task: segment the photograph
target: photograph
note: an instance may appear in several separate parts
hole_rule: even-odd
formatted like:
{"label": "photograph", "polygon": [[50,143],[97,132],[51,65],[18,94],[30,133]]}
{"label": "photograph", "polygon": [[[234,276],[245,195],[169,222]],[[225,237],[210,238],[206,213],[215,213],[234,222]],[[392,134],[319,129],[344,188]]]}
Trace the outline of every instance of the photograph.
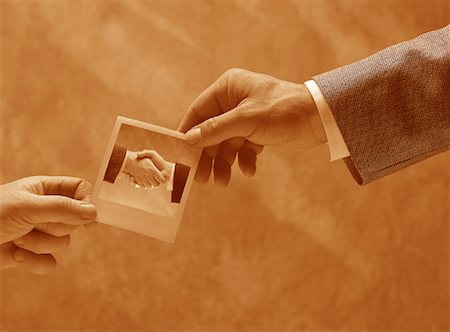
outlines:
{"label": "photograph", "polygon": [[201,149],[191,147],[185,141],[182,133],[165,128],[123,117],[118,117],[103,161],[93,193],[93,198],[101,207],[98,211],[98,221],[116,226],[166,241],[173,242],[200,156]]}

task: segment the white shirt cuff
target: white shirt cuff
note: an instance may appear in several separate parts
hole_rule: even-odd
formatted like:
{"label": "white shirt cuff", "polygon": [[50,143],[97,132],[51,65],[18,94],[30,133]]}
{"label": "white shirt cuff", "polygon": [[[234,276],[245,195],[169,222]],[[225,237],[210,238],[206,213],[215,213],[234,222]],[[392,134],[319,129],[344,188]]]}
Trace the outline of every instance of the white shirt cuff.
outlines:
{"label": "white shirt cuff", "polygon": [[334,161],[350,156],[350,154],[344,140],[331,111],[328,104],[316,82],[312,80],[309,80],[304,83],[309,91],[312,97],[319,112],[324,128],[330,153],[330,161]]}
{"label": "white shirt cuff", "polygon": [[174,178],[175,168],[175,163],[171,163],[171,174],[169,179],[166,184],[166,190],[169,191],[173,191]]}

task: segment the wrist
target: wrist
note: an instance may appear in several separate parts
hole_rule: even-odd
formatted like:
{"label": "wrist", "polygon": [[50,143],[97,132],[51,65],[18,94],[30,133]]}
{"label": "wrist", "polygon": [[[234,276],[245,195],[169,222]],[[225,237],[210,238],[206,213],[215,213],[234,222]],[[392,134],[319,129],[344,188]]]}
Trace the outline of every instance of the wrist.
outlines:
{"label": "wrist", "polygon": [[319,111],[313,98],[309,90],[305,84],[300,84],[304,98],[303,102],[305,110],[308,115],[307,120],[308,120],[310,129],[312,134],[315,138],[319,146],[320,145],[326,143],[327,139],[324,127]]}
{"label": "wrist", "polygon": [[124,173],[131,173],[132,166],[134,162],[137,158],[137,153],[132,151],[127,151],[125,162],[123,170]]}

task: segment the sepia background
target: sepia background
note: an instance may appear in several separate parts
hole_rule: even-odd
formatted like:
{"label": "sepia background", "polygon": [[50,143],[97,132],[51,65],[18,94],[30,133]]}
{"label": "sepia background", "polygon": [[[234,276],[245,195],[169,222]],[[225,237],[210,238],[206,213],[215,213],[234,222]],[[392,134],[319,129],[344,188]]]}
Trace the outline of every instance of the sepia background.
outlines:
{"label": "sepia background", "polygon": [[[71,246],[57,256],[58,268],[52,275],[38,276],[19,270],[1,271],[1,331],[448,331],[448,263],[449,153],[441,154],[367,186],[358,187],[341,161],[330,163],[326,145],[313,150],[266,148],[259,158],[257,174],[252,180],[235,171],[227,190],[210,184],[193,186],[175,246],[102,224],[92,230],[80,229],[73,234]],[[448,24],[448,0],[333,0],[263,1],[245,0],[125,1],[1,0],[1,131],[2,183],[33,174],[80,176],[94,182],[117,114],[175,129],[191,101],[229,67],[241,67],[300,83],[313,75],[355,61],[392,44]]]}

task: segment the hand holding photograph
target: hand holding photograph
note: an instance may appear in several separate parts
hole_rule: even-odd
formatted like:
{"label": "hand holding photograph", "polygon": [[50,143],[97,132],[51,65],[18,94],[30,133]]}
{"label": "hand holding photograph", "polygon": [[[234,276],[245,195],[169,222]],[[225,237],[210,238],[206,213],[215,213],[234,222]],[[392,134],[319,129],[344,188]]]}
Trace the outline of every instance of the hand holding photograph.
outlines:
{"label": "hand holding photograph", "polygon": [[98,214],[97,221],[156,238],[170,243],[174,242],[178,228],[201,154],[202,150],[192,147],[185,142],[183,133],[124,117],[118,117],[116,122],[104,156],[92,195],[92,200],[97,207]]}

